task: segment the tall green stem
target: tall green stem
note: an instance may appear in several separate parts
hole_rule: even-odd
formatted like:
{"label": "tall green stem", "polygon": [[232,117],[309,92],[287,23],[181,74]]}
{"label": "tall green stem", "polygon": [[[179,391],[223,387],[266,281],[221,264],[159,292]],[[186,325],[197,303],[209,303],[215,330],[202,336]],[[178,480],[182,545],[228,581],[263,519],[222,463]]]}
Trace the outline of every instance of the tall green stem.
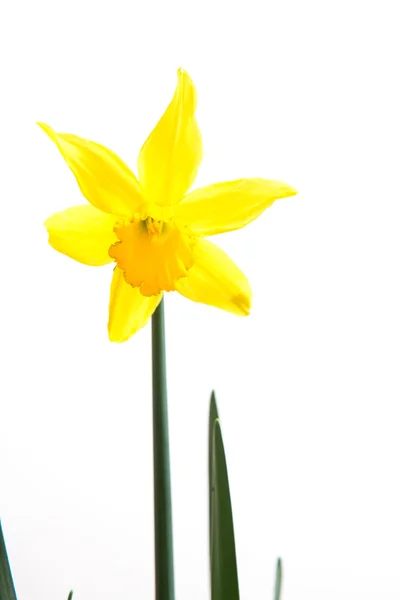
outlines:
{"label": "tall green stem", "polygon": [[162,300],[152,317],[152,358],[153,380],[153,449],[154,471],[154,518],[155,540],[155,568],[156,600],[174,600],[174,579],[172,513],[169,446],[167,390],[166,379],[166,365],[164,308]]}

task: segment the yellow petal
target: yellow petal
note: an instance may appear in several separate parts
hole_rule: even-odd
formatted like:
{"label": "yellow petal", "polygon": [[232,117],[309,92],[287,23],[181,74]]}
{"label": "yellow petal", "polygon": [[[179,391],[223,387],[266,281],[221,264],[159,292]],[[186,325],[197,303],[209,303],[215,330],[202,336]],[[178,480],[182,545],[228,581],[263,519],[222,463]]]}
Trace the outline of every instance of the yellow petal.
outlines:
{"label": "yellow petal", "polygon": [[141,294],[138,288],[135,288],[126,283],[122,270],[116,267],[114,271],[111,287],[109,310],[109,320],[108,324],[109,340],[116,342],[124,342],[145,325],[157,307],[162,298],[162,294],[150,297],[146,297]]}
{"label": "yellow petal", "polygon": [[123,271],[127,282],[134,287],[140,287],[140,292],[146,296],[158,295],[162,291],[171,291],[175,289],[175,284],[178,279],[186,274],[194,262],[192,250],[193,241],[171,223],[157,222],[150,218],[145,221],[133,222],[116,227],[115,231],[119,241],[110,248],[109,253]]}
{"label": "yellow petal", "polygon": [[209,236],[241,228],[256,218],[277,199],[297,194],[295,189],[284,183],[277,181],[254,178],[255,179],[242,179],[234,181],[219,183],[198,189],[187,195],[181,203],[175,209],[176,222],[182,226],[187,225],[191,231],[197,235]]}
{"label": "yellow petal", "polygon": [[69,208],[64,211],[56,213],[46,220],[45,225],[49,234],[49,242],[51,246],[60,252],[84,264],[98,266],[113,262],[108,253],[109,248],[117,239],[114,230],[116,220],[115,216],[104,213],[90,205],[82,205]]}
{"label": "yellow petal", "polygon": [[172,206],[181,200],[194,181],[202,156],[202,145],[200,132],[194,115],[197,101],[196,91],[192,81],[187,73],[181,69],[178,72],[178,82],[176,90],[171,102],[160,120],[141,149],[138,159],[138,169],[140,182],[147,201],[161,206]]}
{"label": "yellow petal", "polygon": [[120,158],[110,150],[103,146],[71,134],[57,133],[49,126],[43,123],[38,123],[56,145],[73,173],[84,196],[93,206],[105,212],[120,216],[130,217],[143,210],[143,200],[139,184],[135,176]]}
{"label": "yellow petal", "polygon": [[193,250],[195,259],[193,267],[189,269],[188,275],[180,279],[176,284],[176,290],[188,299],[217,307],[240,316],[248,315],[250,311],[252,294],[247,278],[231,259],[219,248],[207,240],[199,240]]}

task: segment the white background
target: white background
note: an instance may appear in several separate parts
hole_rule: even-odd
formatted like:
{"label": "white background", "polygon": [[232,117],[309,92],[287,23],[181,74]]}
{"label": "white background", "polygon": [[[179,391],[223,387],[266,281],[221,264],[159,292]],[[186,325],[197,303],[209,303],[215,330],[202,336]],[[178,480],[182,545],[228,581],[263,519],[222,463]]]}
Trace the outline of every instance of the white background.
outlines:
{"label": "white background", "polygon": [[397,2],[252,0],[246,2],[129,0],[108,2],[35,0],[3,3],[0,18],[1,93],[0,130],[1,174],[1,333],[0,510],[19,600],[66,600],[70,587],[75,590],[74,600],[150,600],[154,596],[153,563],[151,437],[150,326],[122,346],[108,343],[106,325],[111,267],[87,268],[51,250],[42,223],[49,214],[82,201],[76,182],[50,140],[34,125],[37,120],[108,145],[133,167],[140,147],[167,105],[176,85],[176,69],[182,65],[192,76],[199,93],[198,117],[206,152],[196,185],[245,176],[281,179],[297,187],[300,195],[280,201],[246,229],[214,239],[237,261],[252,282],[254,301],[251,317],[242,319],[170,294],[166,300],[177,599],[201,600],[208,597],[207,496],[207,417],[210,390],[217,392],[229,467],[242,598],[271,598],[276,556],[284,557],[284,600],[393,599],[400,598],[399,273],[399,52]]}

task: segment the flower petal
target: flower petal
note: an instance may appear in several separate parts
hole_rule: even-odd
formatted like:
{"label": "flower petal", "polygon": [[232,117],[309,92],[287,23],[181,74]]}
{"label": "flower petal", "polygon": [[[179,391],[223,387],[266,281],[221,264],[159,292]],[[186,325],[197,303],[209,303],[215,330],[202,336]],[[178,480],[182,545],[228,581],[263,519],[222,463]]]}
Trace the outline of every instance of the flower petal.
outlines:
{"label": "flower petal", "polygon": [[196,107],[197,97],[195,88],[188,74],[180,68],[178,72],[178,82],[176,90],[171,102],[160,120],[141,149],[138,159],[138,169],[140,182],[146,198],[149,202],[162,206],[172,206],[181,200],[194,181],[202,156],[202,144],[200,132],[194,115]]}
{"label": "flower petal", "polygon": [[115,216],[104,213],[90,205],[79,205],[54,214],[46,220],[45,225],[49,234],[49,243],[56,250],[82,263],[93,266],[109,264],[112,260],[108,253],[109,248],[117,239],[114,230],[116,220]]}
{"label": "flower petal", "polygon": [[209,241],[199,239],[194,249],[195,262],[192,268],[190,268],[187,276],[180,279],[176,284],[176,290],[184,296],[191,300],[214,306],[241,316],[248,315],[250,311],[252,294],[247,278],[226,253]]}
{"label": "flower petal", "polygon": [[122,342],[127,340],[141,328],[145,325],[157,307],[162,298],[162,293],[157,296],[147,297],[143,296],[137,287],[133,287],[126,283],[122,269],[116,267],[113,274],[110,297],[108,331],[110,340],[116,342]]}
{"label": "flower petal", "polygon": [[176,221],[182,226],[187,225],[194,234],[207,236],[217,234],[241,228],[259,216],[268,207],[272,205],[275,200],[297,194],[296,190],[287,184],[277,181],[254,178],[255,179],[242,179],[234,181],[219,183],[198,189],[187,195],[181,203],[176,207],[175,212]]}
{"label": "flower petal", "polygon": [[136,213],[140,213],[143,209],[143,200],[139,184],[135,176],[122,160],[110,150],[98,144],[71,134],[57,133],[49,126],[43,123],[38,123],[57,146],[63,157],[73,173],[84,196],[92,205],[105,212],[120,216],[130,217]]}

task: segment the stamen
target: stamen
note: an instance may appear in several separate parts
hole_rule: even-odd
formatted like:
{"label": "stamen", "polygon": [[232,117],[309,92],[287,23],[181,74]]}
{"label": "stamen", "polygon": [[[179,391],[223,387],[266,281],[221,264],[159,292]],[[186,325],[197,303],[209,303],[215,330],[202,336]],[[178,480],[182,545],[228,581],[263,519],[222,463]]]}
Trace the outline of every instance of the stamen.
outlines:
{"label": "stamen", "polygon": [[163,221],[157,221],[153,219],[149,216],[146,221],[148,233],[151,241],[156,241],[162,233],[164,224]]}

